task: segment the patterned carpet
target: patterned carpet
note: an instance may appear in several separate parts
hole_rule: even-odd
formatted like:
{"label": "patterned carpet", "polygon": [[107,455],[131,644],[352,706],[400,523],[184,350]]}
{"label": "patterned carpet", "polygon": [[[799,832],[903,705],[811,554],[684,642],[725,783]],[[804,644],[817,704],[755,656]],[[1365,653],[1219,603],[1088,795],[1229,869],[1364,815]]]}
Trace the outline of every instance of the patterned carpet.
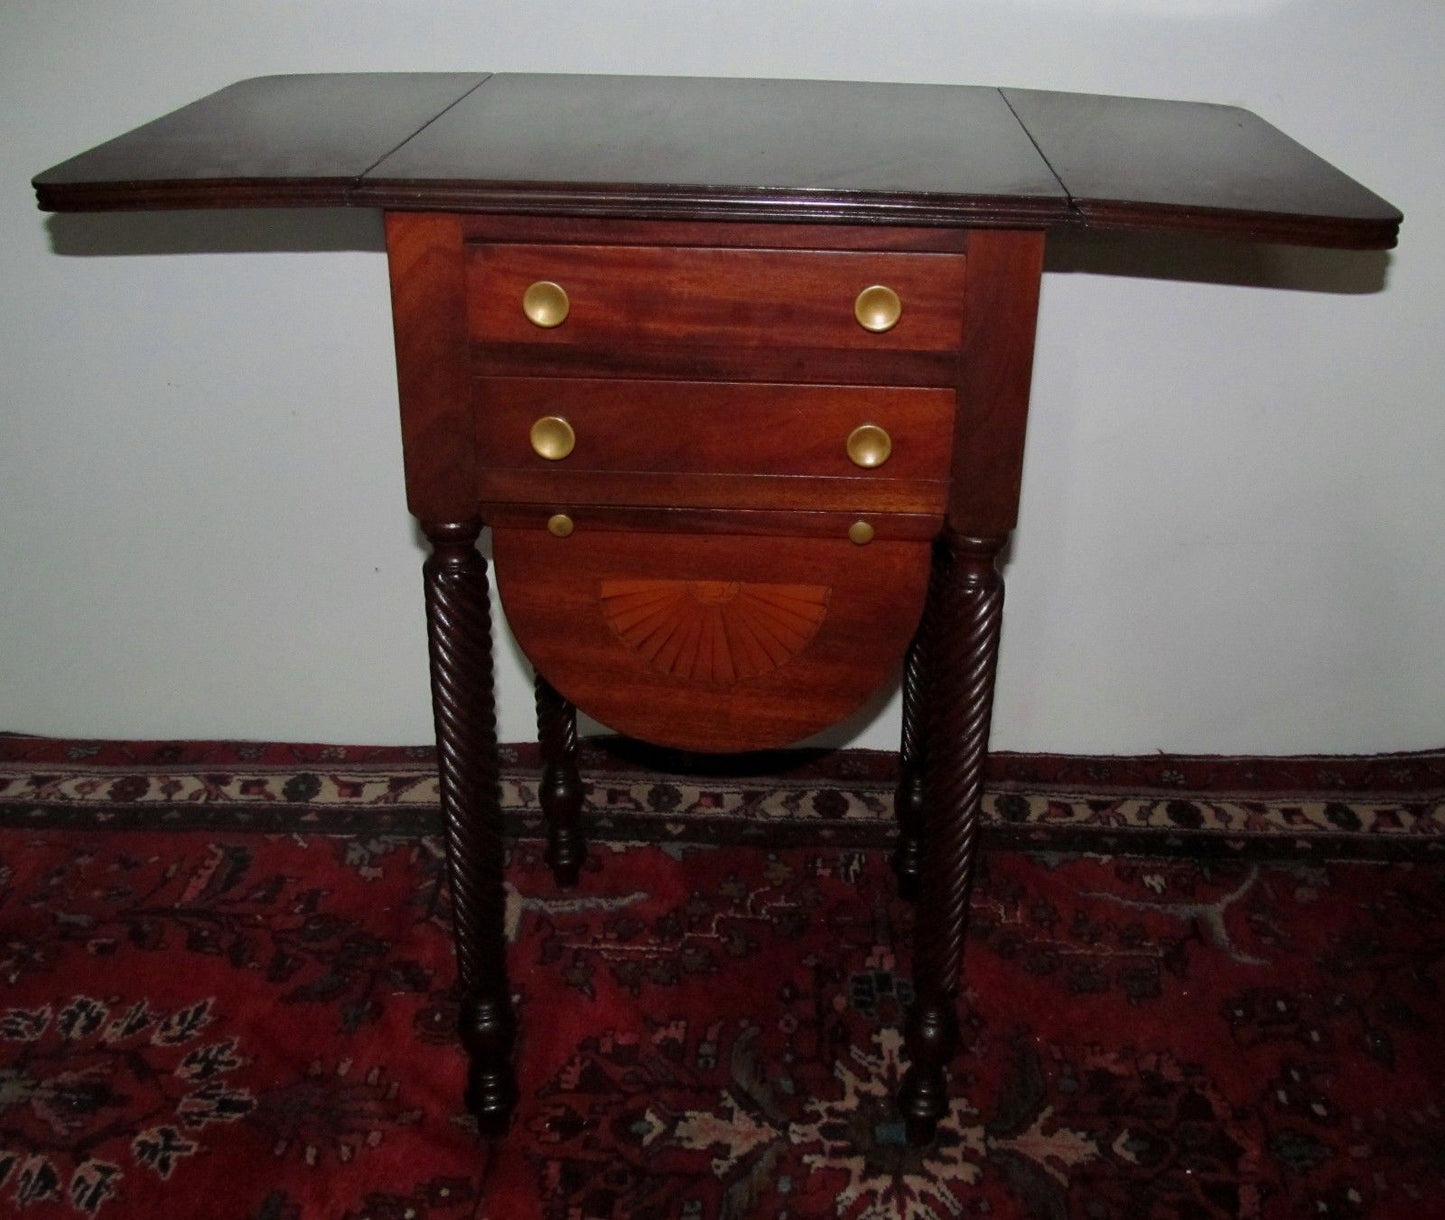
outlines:
{"label": "patterned carpet", "polygon": [[[142,746],[0,738],[0,1214],[36,1217],[433,1220],[976,1217],[1445,1217],[1445,993],[1445,765],[1441,755],[1268,764],[1214,760],[995,760],[989,826],[966,961],[966,1054],[955,1064],[955,1106],[932,1150],[909,1149],[887,1101],[898,1074],[912,912],[896,895],[882,855],[890,804],[886,759],[795,756],[781,777],[643,773],[624,746],[589,750],[594,842],[581,889],[558,895],[533,838],[514,838],[509,868],[511,961],[523,1021],[521,1110],[509,1139],[489,1149],[457,1111],[461,1079],[441,861],[426,752],[192,743]],[[535,824],[526,750],[514,754],[504,789],[519,834]],[[1105,856],[1072,850],[1083,834],[1134,850]],[[747,846],[765,831],[785,847]]]}

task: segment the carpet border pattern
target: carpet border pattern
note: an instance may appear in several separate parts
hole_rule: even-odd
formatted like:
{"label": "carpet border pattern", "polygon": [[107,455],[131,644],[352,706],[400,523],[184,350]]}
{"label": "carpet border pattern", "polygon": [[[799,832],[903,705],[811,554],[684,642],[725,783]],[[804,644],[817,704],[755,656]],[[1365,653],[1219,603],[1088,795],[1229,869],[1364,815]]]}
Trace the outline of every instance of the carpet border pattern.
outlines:
{"label": "carpet border pattern", "polygon": [[[984,846],[1027,850],[1271,858],[1434,859],[1445,853],[1445,750],[1409,754],[1262,758],[1157,755],[1133,758],[998,754],[989,757],[983,828]],[[428,747],[368,747],[284,743],[84,741],[0,734],[0,826],[19,828],[173,829],[233,832],[418,835],[439,831],[434,752]],[[724,759],[681,755],[615,739],[590,739],[580,760],[587,787],[586,825],[593,838],[633,842],[815,844],[882,848],[892,841],[896,757],[881,751],[789,751]],[[528,837],[539,833],[536,745],[503,746],[503,803],[509,834]]]}

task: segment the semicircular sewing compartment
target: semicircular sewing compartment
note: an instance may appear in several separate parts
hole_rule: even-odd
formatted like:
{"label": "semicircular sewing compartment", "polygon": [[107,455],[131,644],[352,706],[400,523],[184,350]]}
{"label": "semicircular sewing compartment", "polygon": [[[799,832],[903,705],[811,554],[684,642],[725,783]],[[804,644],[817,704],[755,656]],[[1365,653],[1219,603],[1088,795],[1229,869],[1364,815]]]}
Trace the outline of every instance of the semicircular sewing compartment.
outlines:
{"label": "semicircular sewing compartment", "polygon": [[[483,241],[468,248],[467,280],[478,496],[493,538],[496,578],[513,635],[535,668],[577,707],[618,732],[662,745],[705,751],[747,750],[787,745],[846,718],[894,675],[922,613],[933,541],[943,521],[953,438],[965,258],[956,250],[748,249],[712,242],[788,236],[786,228],[705,226],[709,244],[697,244],[698,226],[651,225],[642,240],[617,244]],[[897,296],[899,315],[876,330],[877,292],[854,310],[861,293],[881,285]],[[547,311],[534,320],[522,305],[529,292]],[[931,245],[959,244],[959,235],[927,234]],[[657,244],[658,234],[676,234],[694,244]]]}

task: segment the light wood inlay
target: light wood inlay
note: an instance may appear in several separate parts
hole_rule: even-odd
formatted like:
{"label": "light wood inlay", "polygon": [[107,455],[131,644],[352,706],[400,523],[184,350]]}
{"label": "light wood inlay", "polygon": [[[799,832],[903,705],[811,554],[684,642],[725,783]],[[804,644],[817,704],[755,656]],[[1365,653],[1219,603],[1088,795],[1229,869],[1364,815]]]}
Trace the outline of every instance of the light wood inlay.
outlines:
{"label": "light wood inlay", "polygon": [[599,594],[605,618],[618,638],[657,670],[685,680],[728,684],[770,673],[806,648],[826,615],[830,590],[822,586],[652,579],[602,581]]}

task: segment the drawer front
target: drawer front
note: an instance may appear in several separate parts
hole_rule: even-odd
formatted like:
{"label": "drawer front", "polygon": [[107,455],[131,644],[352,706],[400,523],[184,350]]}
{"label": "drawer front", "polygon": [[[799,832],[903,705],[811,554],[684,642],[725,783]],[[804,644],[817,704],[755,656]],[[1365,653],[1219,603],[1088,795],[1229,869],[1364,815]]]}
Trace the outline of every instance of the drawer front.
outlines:
{"label": "drawer front", "polygon": [[[479,466],[546,472],[561,480],[578,471],[814,476],[879,480],[943,480],[947,477],[953,425],[953,392],[938,389],[744,384],[678,381],[601,379],[482,378],[473,383]],[[554,432],[572,436],[570,452],[561,457],[540,455],[533,443],[534,428],[545,452]],[[565,429],[546,421],[565,421]]]}
{"label": "drawer front", "polygon": [[[472,246],[467,255],[467,286],[470,334],[475,342],[608,348],[627,345],[828,348],[881,352],[956,350],[960,344],[965,259],[957,254],[848,252],[498,243]],[[891,290],[899,306],[897,320],[883,330],[869,330],[854,313],[860,292],[879,284]],[[537,323],[524,311],[524,299],[533,284],[556,284],[565,294],[565,319],[558,323],[557,295],[552,293]],[[864,309],[873,326],[887,324],[886,305],[883,317]]]}

